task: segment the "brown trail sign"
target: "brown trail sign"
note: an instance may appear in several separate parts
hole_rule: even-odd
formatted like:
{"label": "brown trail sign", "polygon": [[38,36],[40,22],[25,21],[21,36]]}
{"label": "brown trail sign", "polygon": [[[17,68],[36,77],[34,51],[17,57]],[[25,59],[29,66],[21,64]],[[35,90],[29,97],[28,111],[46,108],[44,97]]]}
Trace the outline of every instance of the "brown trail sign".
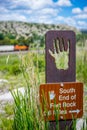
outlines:
{"label": "brown trail sign", "polygon": [[[55,120],[55,116],[56,112],[57,111],[59,115],[58,116],[58,120],[72,119],[72,118],[74,119],[81,118],[83,114],[83,85],[82,83],[77,83],[73,82],[71,83],[67,82],[69,83],[59,83],[53,84],[55,83],[48,84],[44,84],[40,85],[40,98],[42,105],[42,107],[45,119],[50,121],[54,121]],[[44,100],[43,96],[45,97],[45,101],[46,103],[44,107]],[[80,98],[79,98],[81,94],[82,97]],[[43,108],[46,107],[47,109]],[[46,116],[47,114],[47,118]]]}
{"label": "brown trail sign", "polygon": [[[49,110],[49,116],[48,118],[50,122],[50,125],[49,130],[56,130],[56,122],[54,119],[54,101],[49,102],[49,97],[51,99],[55,96],[56,105],[59,104],[58,107],[60,115],[59,116],[59,130],[65,130],[67,126],[68,129],[66,130],[73,130],[72,125],[72,119],[71,115],[73,114],[75,118],[77,117],[81,117],[83,113],[83,107],[82,109],[83,103],[82,99],[83,93],[83,87],[82,83],[76,83],[76,47],[75,43],[76,43],[75,33],[72,31],[48,31],[46,34],[46,50],[45,48],[46,54],[46,84],[40,86],[40,95],[41,99],[39,100],[42,102],[42,106],[43,106],[42,97],[41,98],[43,92],[45,100],[47,97],[48,107],[47,105],[47,110]],[[67,118],[66,123],[64,120],[64,116]],[[69,91],[73,92],[71,94],[69,93],[67,94],[68,90]],[[81,108],[79,103],[79,102],[81,102]],[[62,114],[64,112],[67,114]],[[71,101],[72,98],[72,103]],[[61,84],[62,82],[62,86]],[[49,94],[50,96],[48,96]],[[65,112],[64,110],[65,108]],[[52,92],[49,92],[50,91]]]}

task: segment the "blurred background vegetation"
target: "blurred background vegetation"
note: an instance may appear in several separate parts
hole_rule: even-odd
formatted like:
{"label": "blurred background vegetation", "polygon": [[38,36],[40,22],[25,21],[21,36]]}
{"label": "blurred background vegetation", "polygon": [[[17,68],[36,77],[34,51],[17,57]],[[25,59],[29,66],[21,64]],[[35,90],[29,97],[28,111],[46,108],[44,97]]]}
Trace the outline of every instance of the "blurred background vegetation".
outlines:
{"label": "blurred background vegetation", "polygon": [[[40,35],[37,33],[33,32],[32,35],[33,36],[31,36],[27,38],[26,38],[22,36],[21,36],[17,39],[16,40],[16,36],[10,33],[5,34],[1,33],[0,34],[0,45],[25,45],[29,46],[30,45],[36,47],[38,43],[40,47],[44,47],[44,44],[45,40],[44,35]],[[87,43],[87,33],[80,33],[76,34],[76,42],[78,46],[85,46],[85,42],[87,45],[86,41]]]}
{"label": "blurred background vegetation", "polygon": [[16,37],[16,36],[10,33],[7,33],[6,35],[2,33],[0,33],[0,45],[24,45],[29,46],[30,45],[35,47],[35,45],[36,47],[39,42],[40,44],[40,46],[43,47],[44,45],[44,36],[41,36],[35,33],[32,33],[32,36],[28,38],[22,37],[24,36],[20,36],[17,40]]}
{"label": "blurred background vegetation", "polygon": [[[80,33],[76,34],[76,76],[77,80],[82,81],[87,84],[87,72],[86,74],[87,70],[87,33]],[[42,49],[41,48],[41,46],[44,51],[45,45],[45,36],[39,36],[38,34],[34,33],[33,34],[31,38],[26,39],[23,37],[18,38],[20,39],[15,39],[15,36],[9,33],[5,35],[1,33],[0,34],[0,41],[4,46],[7,42],[10,45],[16,45],[14,44],[24,45],[22,44],[27,45],[36,50],[38,51],[36,52],[39,53],[38,50]],[[17,75],[21,73],[20,67],[19,64],[20,64],[19,61],[19,56],[17,55],[1,55],[0,58],[0,71],[4,72],[4,74],[9,75]],[[45,71],[45,54],[39,54],[38,57],[38,64],[39,70],[40,72]],[[36,56],[35,55],[37,54],[32,55],[34,56],[34,64],[36,64],[37,60]],[[38,45],[38,49],[37,47]]]}

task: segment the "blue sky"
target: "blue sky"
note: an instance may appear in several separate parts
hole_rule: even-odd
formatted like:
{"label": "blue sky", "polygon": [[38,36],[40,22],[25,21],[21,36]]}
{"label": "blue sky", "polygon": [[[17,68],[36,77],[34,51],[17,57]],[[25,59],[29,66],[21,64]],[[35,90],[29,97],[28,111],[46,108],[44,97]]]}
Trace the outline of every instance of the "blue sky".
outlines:
{"label": "blue sky", "polygon": [[76,27],[76,28],[83,29],[87,29],[87,0],[0,0],[0,21],[9,21],[22,21],[32,23],[38,23],[55,24],[65,24]]}

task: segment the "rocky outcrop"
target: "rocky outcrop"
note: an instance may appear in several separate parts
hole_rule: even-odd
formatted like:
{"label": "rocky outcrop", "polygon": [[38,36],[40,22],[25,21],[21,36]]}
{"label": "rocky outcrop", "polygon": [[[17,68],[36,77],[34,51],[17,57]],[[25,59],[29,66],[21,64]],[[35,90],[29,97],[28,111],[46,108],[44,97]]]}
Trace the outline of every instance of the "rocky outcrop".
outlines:
{"label": "rocky outcrop", "polygon": [[76,33],[80,33],[78,32],[80,31],[75,28],[67,25],[59,25],[49,24],[45,24],[31,23],[22,22],[8,21],[3,21],[1,22],[0,23],[0,33],[1,33],[5,34],[10,33],[16,36],[16,38],[20,38],[18,37],[22,36],[26,38],[30,37],[32,34],[33,33],[37,33],[37,35],[43,35],[49,30],[72,30],[76,32]]}

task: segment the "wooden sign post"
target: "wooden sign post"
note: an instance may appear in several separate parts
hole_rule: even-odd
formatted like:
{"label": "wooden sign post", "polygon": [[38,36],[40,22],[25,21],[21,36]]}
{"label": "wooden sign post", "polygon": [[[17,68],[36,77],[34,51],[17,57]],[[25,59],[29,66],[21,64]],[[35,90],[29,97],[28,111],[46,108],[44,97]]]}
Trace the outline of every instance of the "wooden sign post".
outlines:
{"label": "wooden sign post", "polygon": [[[44,112],[44,116],[45,116],[45,112],[43,106],[44,102],[43,101],[43,95],[44,93],[44,97],[47,103],[48,104],[44,106],[47,106],[48,116],[48,120],[50,121],[50,125],[49,130],[56,130],[56,128],[55,113],[54,108],[56,108],[55,111],[57,108],[59,115],[58,114],[59,126],[59,130],[65,130],[67,126],[67,130],[73,130],[72,125],[72,116],[76,119],[77,117],[81,117],[83,113],[83,105],[82,101],[83,87],[82,83],[76,83],[76,48],[75,44],[76,42],[75,33],[72,31],[48,31],[46,34],[46,76],[46,84],[40,86],[40,100],[42,104],[42,108]],[[80,99],[78,98],[81,97]],[[81,101],[81,106],[80,104]],[[66,118],[66,122],[65,120]]]}

